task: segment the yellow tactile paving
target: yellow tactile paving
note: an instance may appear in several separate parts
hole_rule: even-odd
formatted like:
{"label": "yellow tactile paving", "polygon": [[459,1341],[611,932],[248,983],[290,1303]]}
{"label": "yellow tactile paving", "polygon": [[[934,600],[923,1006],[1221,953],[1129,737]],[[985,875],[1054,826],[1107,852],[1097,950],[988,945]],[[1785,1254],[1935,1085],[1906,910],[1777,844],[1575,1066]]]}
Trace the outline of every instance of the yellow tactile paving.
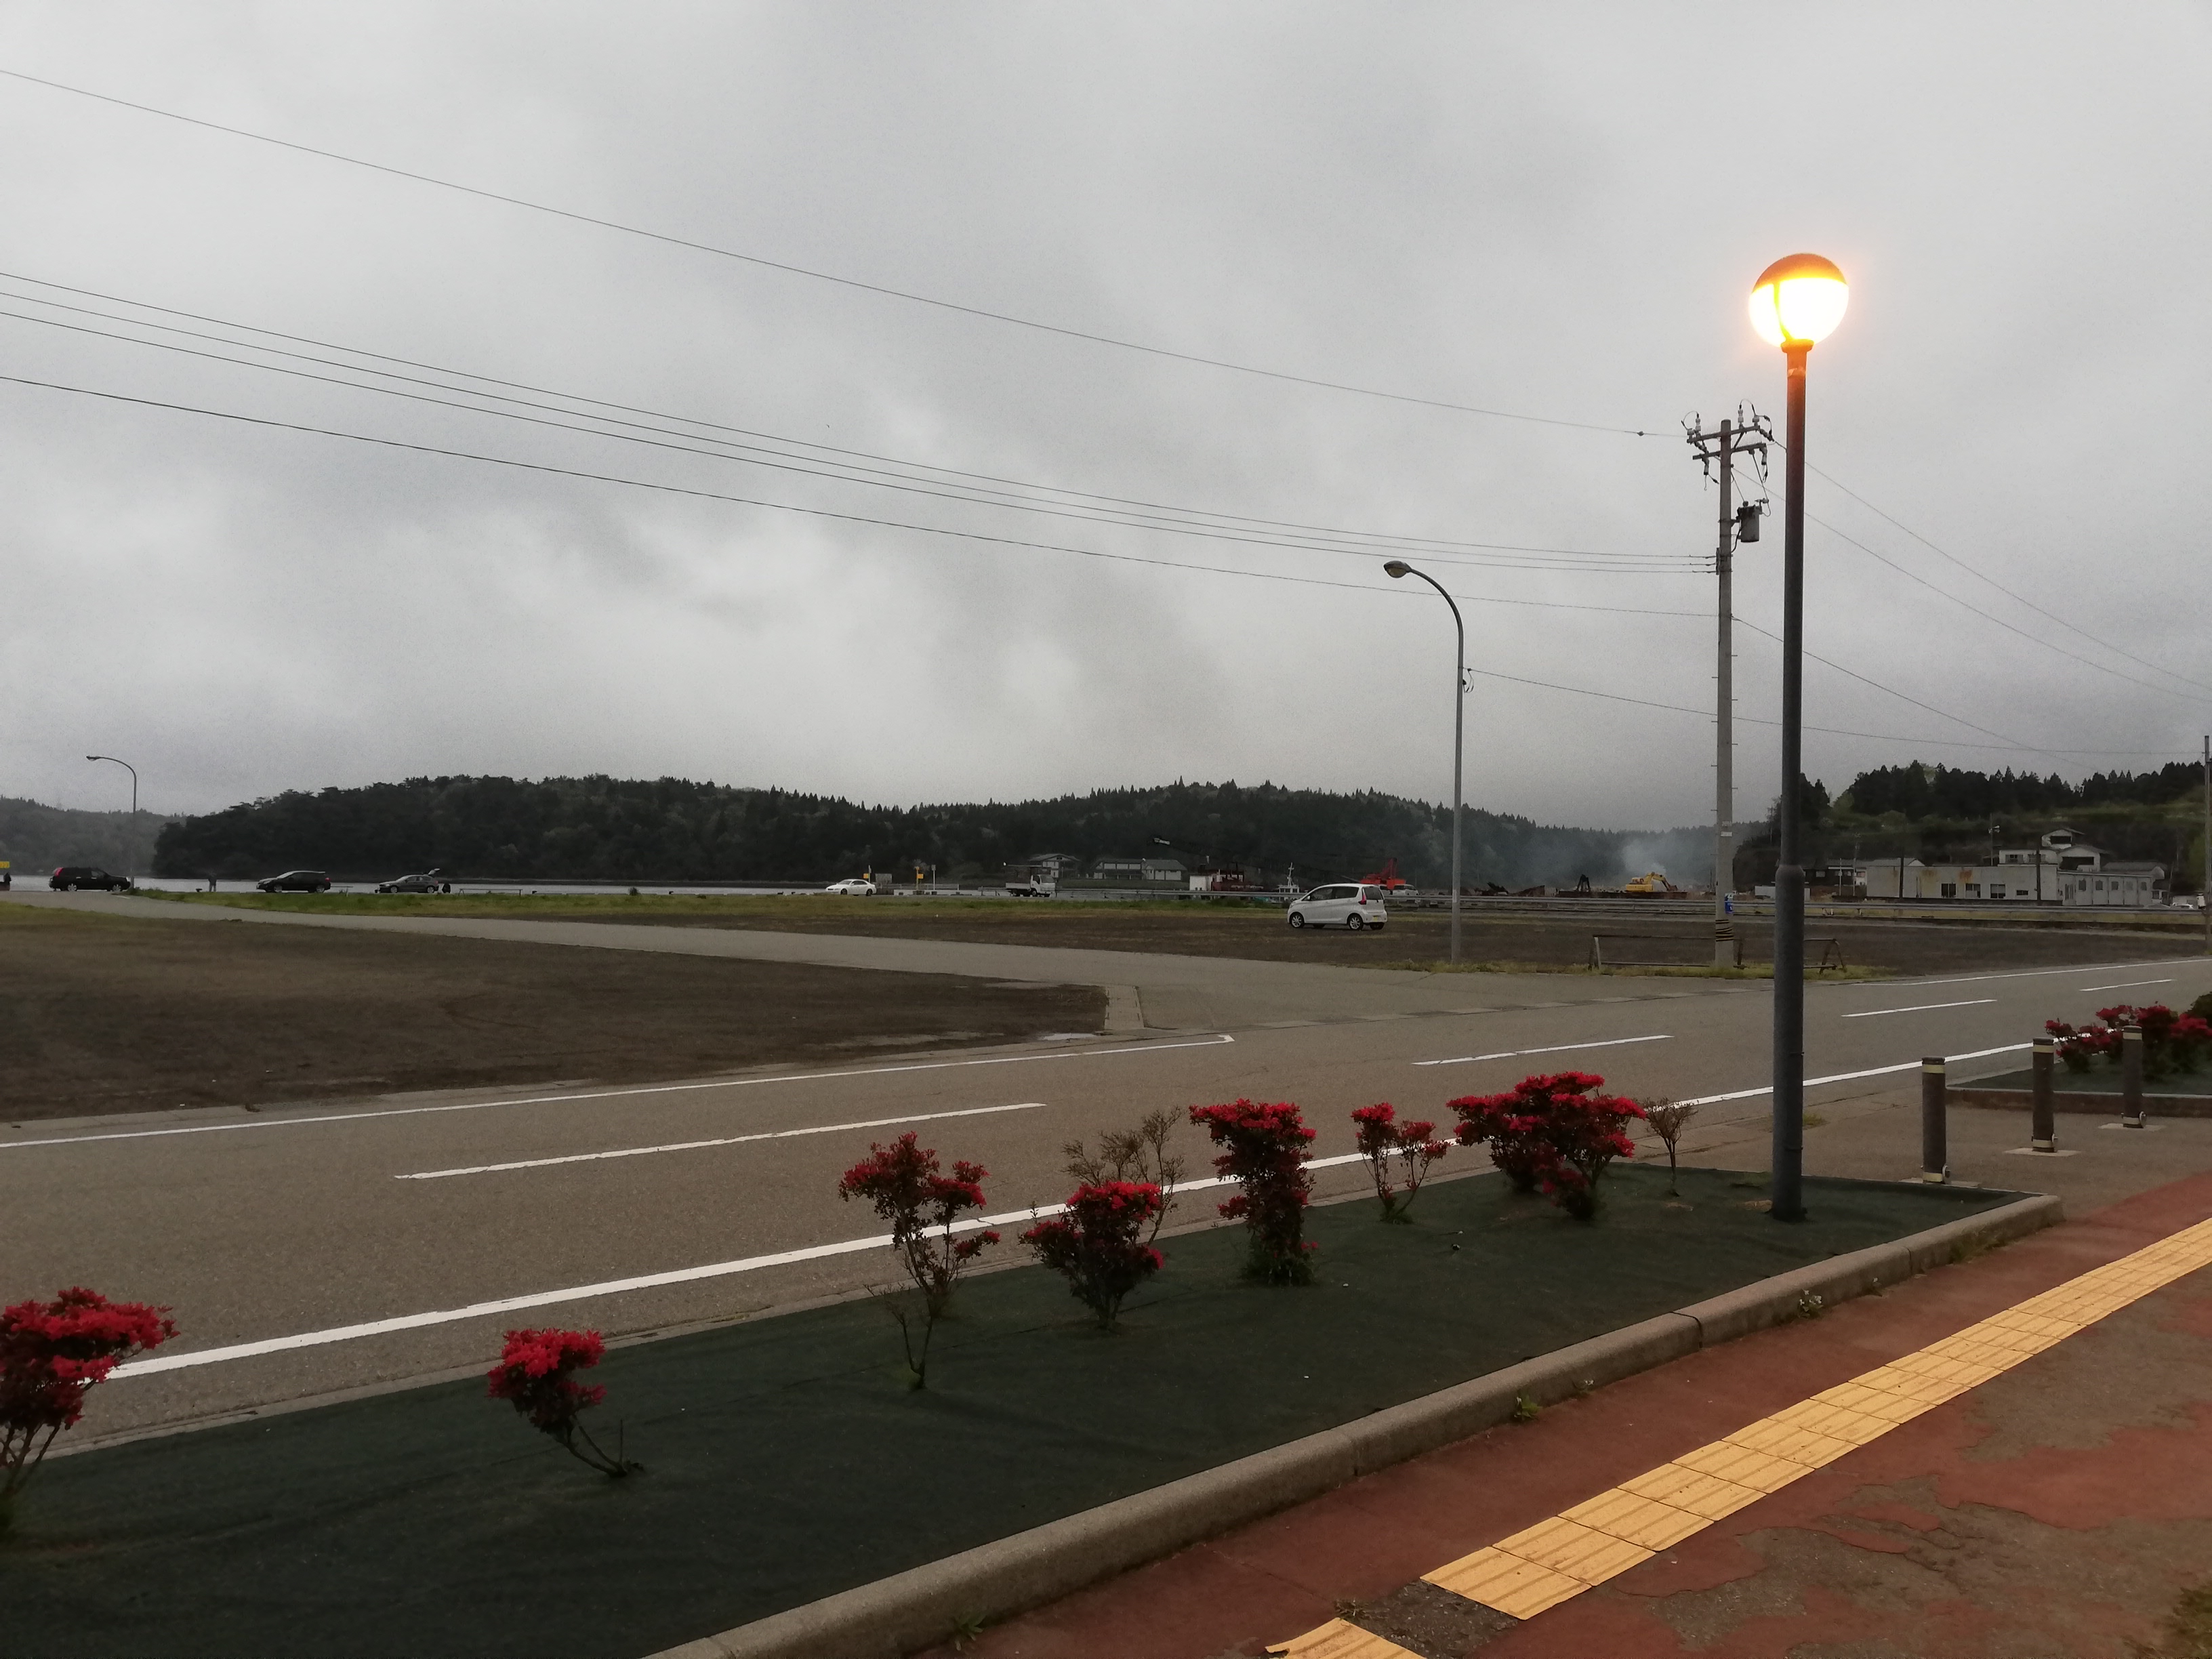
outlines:
{"label": "yellow tactile paving", "polygon": [[1499,1541],[1494,1547],[1497,1551],[1587,1583],[1601,1583],[1651,1555],[1655,1552],[1561,1516]]}
{"label": "yellow tactile paving", "polygon": [[[1424,1576],[1426,1582],[1517,1619],[1527,1619],[1606,1580],[1916,1417],[1989,1381],[2109,1315],[2212,1263],[2212,1218],[2117,1261],[2111,1262],[1637,1476],[1553,1517]],[[1340,1620],[1268,1651],[1292,1659],[1399,1659],[1406,1651]]]}
{"label": "yellow tactile paving", "polygon": [[1667,1547],[1708,1525],[1708,1518],[1687,1510],[1618,1488],[1565,1511],[1562,1517],[1655,1553]]}
{"label": "yellow tactile paving", "polygon": [[1504,1553],[1492,1547],[1480,1550],[1425,1577],[1429,1583],[1517,1618],[1528,1618],[1589,1588],[1588,1583]]}
{"label": "yellow tactile paving", "polygon": [[1268,1647],[1267,1653],[1286,1659],[1419,1659],[1417,1655],[1345,1620],[1334,1620],[1284,1644]]}

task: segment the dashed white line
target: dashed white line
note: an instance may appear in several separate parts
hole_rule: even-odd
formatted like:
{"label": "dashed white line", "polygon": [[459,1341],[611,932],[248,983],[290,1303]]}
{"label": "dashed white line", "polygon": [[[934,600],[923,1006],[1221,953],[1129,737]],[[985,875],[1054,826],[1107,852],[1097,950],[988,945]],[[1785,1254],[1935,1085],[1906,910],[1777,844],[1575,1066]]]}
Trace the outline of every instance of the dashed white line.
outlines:
{"label": "dashed white line", "polygon": [[1415,1066],[1431,1066],[1482,1061],[1528,1055],[1574,1051],[1672,1040],[1671,1033],[1633,1037],[1588,1042],[1526,1049],[1412,1062]]}
{"label": "dashed white line", "polygon": [[720,1089],[734,1089],[950,1069],[1139,1054],[1235,1043],[1234,1036],[1220,1032],[1200,1040],[934,1062],[921,1062],[834,1072],[783,1074],[763,1078],[718,1079],[630,1088],[267,1120],[247,1123],[223,1123],[0,1142],[2,1150],[334,1123],[349,1123],[403,1116],[477,1110],[503,1107],[553,1104]]}
{"label": "dashed white line", "polygon": [[2102,991],[2118,988],[2133,988],[2147,986],[2174,983],[2172,978],[2167,978],[2075,988],[2078,993]]}
{"label": "dashed white line", "polygon": [[1856,1019],[1885,1015],[1954,1008],[1961,1006],[1988,1005],[1996,1002],[1996,998],[1984,998],[1861,1012],[1839,1016],[1846,1019]]}
{"label": "dashed white line", "polygon": [[572,1164],[637,1157],[950,1119],[1042,1109],[1047,1103],[1035,1102],[975,1109],[967,1109],[697,1140],[395,1175],[394,1179],[426,1180],[541,1168]]}

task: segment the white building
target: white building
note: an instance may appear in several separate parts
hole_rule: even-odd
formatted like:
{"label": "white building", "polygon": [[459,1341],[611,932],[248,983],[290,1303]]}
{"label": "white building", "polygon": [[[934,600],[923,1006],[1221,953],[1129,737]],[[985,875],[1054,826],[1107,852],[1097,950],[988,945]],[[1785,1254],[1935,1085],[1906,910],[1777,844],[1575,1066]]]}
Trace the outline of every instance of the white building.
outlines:
{"label": "white building", "polygon": [[2166,869],[2159,864],[2110,864],[2104,851],[2066,829],[2044,834],[2036,848],[1998,849],[1995,863],[1929,866],[1916,857],[1872,860],[1836,867],[1838,877],[1850,876],[1868,898],[1988,902],[1991,902],[2123,906],[2163,904],[2167,899]]}

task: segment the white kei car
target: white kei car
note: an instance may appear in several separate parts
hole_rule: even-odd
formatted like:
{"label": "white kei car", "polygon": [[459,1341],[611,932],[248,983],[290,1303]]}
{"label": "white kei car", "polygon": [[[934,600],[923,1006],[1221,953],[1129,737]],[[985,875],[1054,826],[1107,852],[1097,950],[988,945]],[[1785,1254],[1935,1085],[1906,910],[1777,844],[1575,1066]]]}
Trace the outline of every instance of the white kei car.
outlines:
{"label": "white kei car", "polygon": [[1341,884],[1320,886],[1293,900],[1288,908],[1288,925],[1295,930],[1312,927],[1340,927],[1353,931],[1385,926],[1388,919],[1382,889],[1376,884]]}
{"label": "white kei car", "polygon": [[823,890],[823,893],[842,896],[872,896],[877,891],[872,882],[860,878],[849,878],[830,884]]}

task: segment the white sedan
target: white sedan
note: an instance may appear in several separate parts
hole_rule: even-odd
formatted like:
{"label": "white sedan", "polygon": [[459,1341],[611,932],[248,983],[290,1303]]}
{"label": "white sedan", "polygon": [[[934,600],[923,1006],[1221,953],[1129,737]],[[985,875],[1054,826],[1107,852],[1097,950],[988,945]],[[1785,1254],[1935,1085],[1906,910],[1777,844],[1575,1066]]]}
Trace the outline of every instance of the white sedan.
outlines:
{"label": "white sedan", "polygon": [[842,896],[872,896],[876,890],[872,882],[860,878],[848,878],[830,884],[822,890],[825,893]]}

